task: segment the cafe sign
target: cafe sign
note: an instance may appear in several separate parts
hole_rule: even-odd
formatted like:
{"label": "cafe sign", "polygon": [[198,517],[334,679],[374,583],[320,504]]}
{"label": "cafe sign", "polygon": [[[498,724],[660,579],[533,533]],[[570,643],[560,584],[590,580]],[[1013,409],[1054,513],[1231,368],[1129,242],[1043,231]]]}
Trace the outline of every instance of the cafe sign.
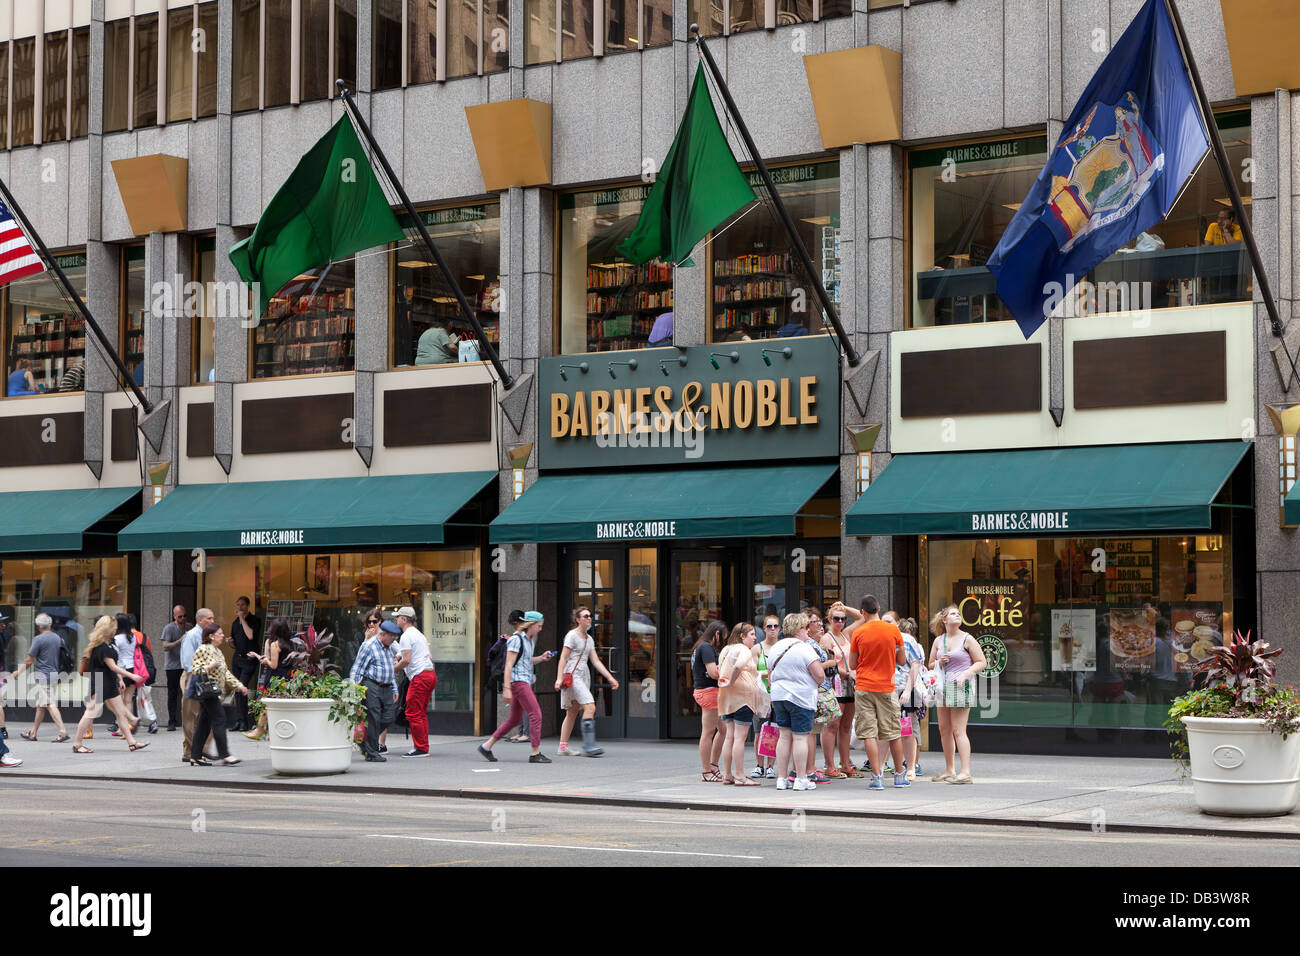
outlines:
{"label": "cafe sign", "polygon": [[544,469],[662,465],[686,462],[764,461],[836,456],[839,447],[839,353],[828,336],[804,336],[743,343],[574,355],[542,360],[539,372],[539,398],[544,419],[539,442],[539,465]]}

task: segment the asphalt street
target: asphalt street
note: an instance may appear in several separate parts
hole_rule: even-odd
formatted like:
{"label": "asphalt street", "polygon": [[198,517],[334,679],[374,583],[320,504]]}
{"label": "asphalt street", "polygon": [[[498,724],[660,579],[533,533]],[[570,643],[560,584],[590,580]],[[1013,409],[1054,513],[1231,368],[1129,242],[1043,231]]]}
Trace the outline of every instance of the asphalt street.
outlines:
{"label": "asphalt street", "polygon": [[1193,866],[1212,860],[1218,865],[1258,866],[1295,864],[1295,840],[1054,830],[1022,827],[832,818],[686,810],[459,799],[402,794],[273,792],[141,783],[42,780],[5,778],[0,805],[0,867],[156,866],[537,866],[541,865],[670,866],[874,865],[872,861],[893,860],[919,865],[976,865]]}

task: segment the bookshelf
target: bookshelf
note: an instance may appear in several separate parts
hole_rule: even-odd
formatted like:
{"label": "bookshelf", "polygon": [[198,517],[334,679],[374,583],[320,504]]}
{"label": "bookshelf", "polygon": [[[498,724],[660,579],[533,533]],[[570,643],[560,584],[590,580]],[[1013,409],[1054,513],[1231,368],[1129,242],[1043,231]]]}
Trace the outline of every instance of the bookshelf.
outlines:
{"label": "bookshelf", "polygon": [[9,350],[10,364],[19,358],[28,358],[33,377],[39,387],[48,392],[56,391],[65,367],[84,356],[85,336],[84,318],[56,314],[28,314],[22,324],[15,324]]}
{"label": "bookshelf", "polygon": [[672,266],[655,260],[638,266],[623,262],[591,265],[587,270],[587,349],[593,352],[640,348],[646,346],[656,321],[661,314],[674,308]]}
{"label": "bookshelf", "polygon": [[731,333],[744,326],[753,338],[775,338],[781,327],[789,321],[789,302],[794,290],[792,257],[787,253],[766,255],[750,254],[714,261],[713,304],[713,341],[722,341]]}
{"label": "bookshelf", "polygon": [[290,300],[273,299],[266,318],[257,326],[254,342],[254,378],[312,374],[353,370],[355,362],[355,340],[354,291],[349,287],[337,292],[297,297]]}
{"label": "bookshelf", "polygon": [[[464,320],[457,301],[450,295],[440,295],[432,299],[418,299],[407,313],[411,327],[410,349],[412,353],[404,358],[408,362],[412,360],[421,335],[431,327],[436,326],[454,328],[462,340],[476,338],[473,331]],[[498,346],[500,340],[500,282],[498,277],[484,286],[480,291],[472,293],[466,290],[466,297],[473,308],[488,341]]]}

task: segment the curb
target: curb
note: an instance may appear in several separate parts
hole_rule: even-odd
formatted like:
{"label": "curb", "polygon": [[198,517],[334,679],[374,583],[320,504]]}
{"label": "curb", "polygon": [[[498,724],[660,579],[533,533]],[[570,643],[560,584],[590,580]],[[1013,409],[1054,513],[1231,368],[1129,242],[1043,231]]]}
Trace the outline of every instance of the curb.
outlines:
{"label": "curb", "polygon": [[[8,775],[16,778],[72,781],[91,780],[116,783],[140,783],[272,792],[384,794],[389,795],[537,803],[563,803],[568,805],[605,806],[664,810],[733,812],[786,816],[795,808],[631,797],[601,797],[547,793],[447,788],[371,787],[343,788],[326,784],[208,779],[187,780],[133,776],[99,776],[88,778],[58,774],[20,772]],[[808,807],[799,807],[806,815],[815,817],[1013,827],[1081,832],[1091,832],[1094,826],[1088,822],[1038,820],[1010,817],[957,817],[939,814]],[[1186,826],[1166,826],[1143,824],[1106,824],[1102,832],[1226,838],[1300,840],[1300,832],[1263,830],[1213,831]]]}

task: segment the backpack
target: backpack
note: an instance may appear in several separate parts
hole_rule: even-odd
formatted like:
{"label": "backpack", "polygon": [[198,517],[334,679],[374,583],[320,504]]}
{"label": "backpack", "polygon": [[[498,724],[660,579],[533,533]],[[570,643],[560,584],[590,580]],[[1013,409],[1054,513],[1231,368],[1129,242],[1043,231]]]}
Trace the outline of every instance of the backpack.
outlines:
{"label": "backpack", "polygon": [[487,658],[487,686],[496,689],[498,693],[503,688],[505,677],[505,665],[507,653],[507,645],[509,638],[515,635],[500,635],[490,649]]}
{"label": "backpack", "polygon": [[59,673],[63,675],[70,675],[75,672],[76,666],[73,656],[70,651],[67,645],[66,639],[60,636],[60,644],[58,660]]}
{"label": "backpack", "polygon": [[155,682],[157,671],[148,636],[137,630],[132,632],[136,638],[137,653],[143,660],[147,673],[146,686],[152,686]]}

